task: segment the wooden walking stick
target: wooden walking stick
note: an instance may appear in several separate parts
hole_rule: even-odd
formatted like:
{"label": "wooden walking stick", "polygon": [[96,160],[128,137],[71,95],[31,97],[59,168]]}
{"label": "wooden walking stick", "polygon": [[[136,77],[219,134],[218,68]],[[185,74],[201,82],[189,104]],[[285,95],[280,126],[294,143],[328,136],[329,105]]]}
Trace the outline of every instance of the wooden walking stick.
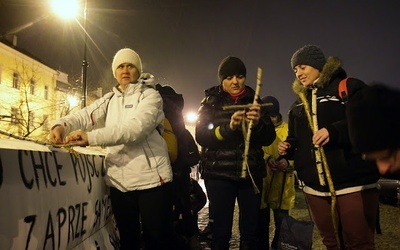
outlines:
{"label": "wooden walking stick", "polygon": [[44,141],[33,139],[26,137],[15,135],[6,131],[2,130],[0,130],[0,134],[8,136],[15,139],[33,142],[41,145],[48,146],[52,146],[56,148],[64,148],[78,158],[79,157],[79,153],[73,149],[73,146],[75,145],[67,144],[57,144],[49,143]]}
{"label": "wooden walking stick", "polygon": [[[339,239],[338,226],[338,222],[337,224],[335,213],[336,215],[335,207],[336,209],[336,193],[330,173],[330,170],[327,161],[325,153],[323,147],[316,145],[320,156],[320,160],[322,160],[322,164],[328,184],[329,189],[331,194],[331,214],[334,231],[338,247],[338,249],[341,249],[340,238]],[[315,87],[312,91],[312,105],[313,125],[313,129],[314,133],[318,131],[319,129],[317,117],[317,90]]]}
{"label": "wooden walking stick", "polygon": [[[248,153],[250,145],[250,141],[253,124],[253,120],[252,119],[246,127],[246,124],[245,119],[243,119],[242,122],[242,131],[245,143],[245,150],[244,148],[242,167],[241,174],[241,178],[246,178],[247,173],[248,173],[251,179],[256,193],[260,193],[260,192],[255,183],[248,166]],[[250,108],[253,105],[258,103],[259,96],[261,91],[261,87],[262,83],[261,82],[262,70],[259,66],[257,69],[257,79],[254,99],[252,104],[238,105],[223,106],[222,109],[225,110],[237,110]],[[271,106],[273,104],[271,103],[267,103],[265,104],[261,104],[261,107],[267,106]]]}
{"label": "wooden walking stick", "polygon": [[[335,236],[339,250],[341,246],[338,229],[338,224],[336,220],[335,210],[336,206],[336,193],[330,171],[326,156],[323,148],[318,145],[315,145],[314,150],[316,158],[316,163],[319,179],[322,186],[326,185],[324,176],[328,182],[328,186],[331,194],[331,215]],[[311,111],[306,98],[303,93],[299,93],[299,96],[303,103],[306,112],[305,112],[311,129],[313,134],[318,131],[317,108],[317,90],[315,87],[312,91],[312,109]]]}
{"label": "wooden walking stick", "polygon": [[[248,154],[250,145],[250,141],[253,124],[253,120],[251,120],[248,125],[247,130],[243,130],[243,133],[247,132],[246,133],[245,140],[245,147],[243,157],[242,167],[241,178],[245,178],[246,177],[246,173],[248,172],[254,184],[254,181],[249,170],[248,161]],[[255,93],[254,97],[253,104],[257,104],[258,103],[259,95],[261,90],[262,82],[261,83],[262,69],[258,66],[257,73],[257,80]],[[256,185],[254,185],[256,190],[256,193],[260,193]]]}
{"label": "wooden walking stick", "polygon": [[[249,108],[254,104],[247,104],[245,105],[235,105],[223,106],[222,109],[225,110],[234,110],[245,109]],[[259,105],[261,106],[260,107],[274,106],[273,105],[272,103],[263,103]]]}
{"label": "wooden walking stick", "polygon": [[[315,112],[311,112],[311,110],[306,98],[303,93],[299,93],[299,96],[303,103],[304,107],[306,111],[306,115],[311,129],[314,135],[314,133],[319,130],[317,126],[315,126],[314,122],[317,123],[317,118],[316,111]],[[326,186],[325,180],[324,176],[325,178],[323,167],[322,158],[321,154],[319,150],[319,145],[314,145],[314,149],[316,160],[316,165],[319,179],[320,185],[325,186]],[[313,109],[314,111],[314,107],[313,105]],[[316,106],[315,109],[316,110]]]}

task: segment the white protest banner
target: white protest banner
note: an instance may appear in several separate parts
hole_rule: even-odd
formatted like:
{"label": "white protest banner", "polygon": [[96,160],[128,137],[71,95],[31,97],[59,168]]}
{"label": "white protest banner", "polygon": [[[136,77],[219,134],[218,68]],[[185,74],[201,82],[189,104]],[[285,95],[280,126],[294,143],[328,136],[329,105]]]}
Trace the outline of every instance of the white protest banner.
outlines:
{"label": "white protest banner", "polygon": [[51,148],[31,142],[11,139],[0,139],[0,250],[13,249],[17,250],[24,249],[117,249],[118,238],[112,214],[109,191],[104,182],[104,155],[101,151],[76,147],[77,155],[72,154],[64,149]]}

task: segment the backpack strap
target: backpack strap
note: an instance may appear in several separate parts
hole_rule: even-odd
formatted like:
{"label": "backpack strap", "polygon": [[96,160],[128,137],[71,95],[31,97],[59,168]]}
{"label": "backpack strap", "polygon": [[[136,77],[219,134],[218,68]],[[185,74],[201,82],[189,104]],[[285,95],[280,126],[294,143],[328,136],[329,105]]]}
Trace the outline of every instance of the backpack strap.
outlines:
{"label": "backpack strap", "polygon": [[338,91],[340,99],[345,103],[347,103],[348,99],[348,95],[347,84],[348,77],[343,79],[339,82],[338,89]]}

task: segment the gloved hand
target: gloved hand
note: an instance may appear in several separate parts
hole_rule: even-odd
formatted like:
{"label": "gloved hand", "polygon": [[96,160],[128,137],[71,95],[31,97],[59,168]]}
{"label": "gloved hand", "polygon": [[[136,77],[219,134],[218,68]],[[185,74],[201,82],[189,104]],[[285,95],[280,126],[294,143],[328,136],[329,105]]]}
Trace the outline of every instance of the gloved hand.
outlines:
{"label": "gloved hand", "polygon": [[285,171],[287,170],[289,166],[289,162],[284,158],[282,158],[278,160],[276,160],[271,157],[268,160],[267,165],[271,170],[276,171]]}

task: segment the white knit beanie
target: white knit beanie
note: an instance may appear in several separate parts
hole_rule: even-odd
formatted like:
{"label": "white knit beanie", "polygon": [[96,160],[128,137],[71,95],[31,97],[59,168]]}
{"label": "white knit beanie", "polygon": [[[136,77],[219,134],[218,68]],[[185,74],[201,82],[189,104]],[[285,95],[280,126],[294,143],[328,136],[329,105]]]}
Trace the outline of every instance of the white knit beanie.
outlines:
{"label": "white knit beanie", "polygon": [[122,64],[125,63],[130,63],[134,65],[137,69],[139,73],[139,75],[142,74],[142,65],[140,56],[133,50],[128,48],[126,48],[119,50],[115,55],[112,64],[112,69],[114,77],[116,77],[115,72],[117,67]]}

